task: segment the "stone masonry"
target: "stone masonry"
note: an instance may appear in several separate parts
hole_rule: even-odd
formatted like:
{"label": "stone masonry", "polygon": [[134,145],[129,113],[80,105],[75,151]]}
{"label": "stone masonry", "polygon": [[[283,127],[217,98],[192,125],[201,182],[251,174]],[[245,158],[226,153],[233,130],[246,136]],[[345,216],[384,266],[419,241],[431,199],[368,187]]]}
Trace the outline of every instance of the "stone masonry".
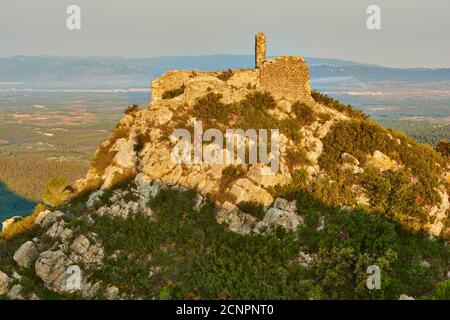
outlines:
{"label": "stone masonry", "polygon": [[[249,83],[255,86],[257,90],[270,92],[275,98],[284,99],[292,102],[299,101],[307,103],[312,101],[308,66],[300,56],[281,56],[274,59],[266,59],[266,37],[264,33],[258,33],[255,37],[255,69],[247,69],[231,70],[234,76],[224,81],[236,81],[238,74],[240,79],[249,78]],[[163,93],[169,90],[177,89],[198,77],[211,76],[219,76],[222,72],[214,71],[202,71],[172,70],[167,72],[160,77],[152,81],[152,103],[162,99]],[[253,79],[256,72],[256,80]]]}
{"label": "stone masonry", "polygon": [[255,68],[257,69],[261,67],[263,63],[266,59],[266,37],[265,33],[257,33],[255,37]]}

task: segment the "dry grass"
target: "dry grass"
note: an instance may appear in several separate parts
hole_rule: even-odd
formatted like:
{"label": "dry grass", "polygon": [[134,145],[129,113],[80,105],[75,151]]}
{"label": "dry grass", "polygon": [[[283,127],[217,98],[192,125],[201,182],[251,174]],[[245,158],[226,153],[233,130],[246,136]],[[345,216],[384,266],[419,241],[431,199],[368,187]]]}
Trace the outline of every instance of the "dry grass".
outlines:
{"label": "dry grass", "polygon": [[21,219],[17,221],[12,224],[7,228],[0,233],[0,240],[9,240],[17,236],[30,230],[34,227],[34,223],[39,214],[47,209],[43,204],[38,204],[32,214]]}

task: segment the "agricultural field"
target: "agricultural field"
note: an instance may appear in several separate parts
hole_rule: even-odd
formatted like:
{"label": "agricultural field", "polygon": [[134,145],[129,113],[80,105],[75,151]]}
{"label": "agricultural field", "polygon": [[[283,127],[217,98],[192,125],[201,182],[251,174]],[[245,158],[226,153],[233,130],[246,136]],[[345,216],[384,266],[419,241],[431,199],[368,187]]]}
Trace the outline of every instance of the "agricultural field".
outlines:
{"label": "agricultural field", "polygon": [[1,203],[5,204],[4,213],[7,204],[15,203],[17,197],[23,198],[25,206],[12,206],[19,209],[18,215],[29,214],[33,208],[29,204],[39,200],[43,192],[46,183],[49,178],[60,175],[64,176],[71,182],[81,178],[85,175],[95,148],[104,140],[120,118],[123,111],[131,103],[147,106],[149,99],[148,93],[109,93],[105,94],[97,93],[69,93],[65,92],[57,93],[22,93],[0,92],[0,161]]}

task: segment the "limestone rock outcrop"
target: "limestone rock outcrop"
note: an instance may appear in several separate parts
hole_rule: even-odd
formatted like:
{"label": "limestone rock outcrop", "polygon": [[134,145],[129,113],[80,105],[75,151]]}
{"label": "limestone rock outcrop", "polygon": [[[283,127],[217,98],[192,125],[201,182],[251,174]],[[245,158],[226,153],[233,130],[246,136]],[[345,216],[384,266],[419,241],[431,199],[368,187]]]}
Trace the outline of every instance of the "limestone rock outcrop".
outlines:
{"label": "limestone rock outcrop", "polygon": [[19,248],[15,253],[13,257],[14,261],[20,266],[26,268],[28,268],[32,266],[32,265],[35,261],[38,255],[38,252],[35,245],[32,241],[27,241],[19,247]]}

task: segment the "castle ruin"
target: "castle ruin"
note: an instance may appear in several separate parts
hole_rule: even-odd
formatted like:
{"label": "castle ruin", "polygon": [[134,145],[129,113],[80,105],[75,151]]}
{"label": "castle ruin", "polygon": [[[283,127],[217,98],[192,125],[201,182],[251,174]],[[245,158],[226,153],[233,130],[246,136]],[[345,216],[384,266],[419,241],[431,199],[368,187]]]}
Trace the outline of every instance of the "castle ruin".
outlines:
{"label": "castle ruin", "polygon": [[[309,73],[308,67],[303,58],[299,56],[280,56],[270,60],[266,56],[266,35],[263,33],[257,33],[255,37],[255,69],[242,69],[232,70],[232,75],[230,79],[224,80],[234,86],[251,86],[260,91],[266,91],[273,95],[276,99],[283,99],[293,102],[298,101],[307,103],[311,101],[311,93]],[[206,77],[211,76],[218,77],[223,72],[215,71],[188,71],[184,70],[178,71],[175,70],[167,72],[152,82],[152,102],[161,100],[164,92],[186,86],[188,81],[193,78],[198,77]]]}

